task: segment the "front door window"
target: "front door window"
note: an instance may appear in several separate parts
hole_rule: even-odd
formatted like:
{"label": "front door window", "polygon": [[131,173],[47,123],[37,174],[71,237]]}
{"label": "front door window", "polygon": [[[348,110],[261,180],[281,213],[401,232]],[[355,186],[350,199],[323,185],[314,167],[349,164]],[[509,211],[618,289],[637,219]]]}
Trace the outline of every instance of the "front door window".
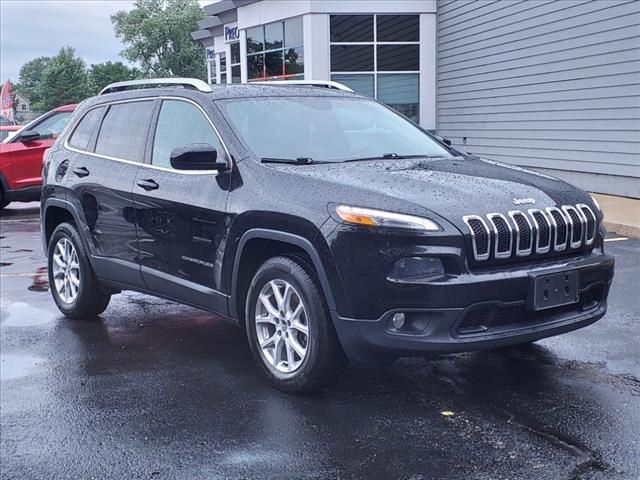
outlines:
{"label": "front door window", "polygon": [[223,155],[223,151],[217,136],[208,120],[198,108],[187,102],[171,100],[165,100],[162,105],[154,138],[152,158],[152,165],[167,168],[171,168],[170,160],[171,152],[176,148],[192,144],[208,144],[216,148],[219,155]]}

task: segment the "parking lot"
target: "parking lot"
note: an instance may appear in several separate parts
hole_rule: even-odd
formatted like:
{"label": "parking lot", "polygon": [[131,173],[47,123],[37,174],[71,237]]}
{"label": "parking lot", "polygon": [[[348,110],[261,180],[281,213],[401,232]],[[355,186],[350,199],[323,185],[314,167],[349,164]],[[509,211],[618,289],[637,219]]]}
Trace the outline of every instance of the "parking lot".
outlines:
{"label": "parking lot", "polygon": [[277,392],[265,384],[254,365],[242,331],[205,312],[128,291],[115,297],[101,318],[75,322],[61,317],[50,296],[40,236],[37,204],[13,205],[4,211],[0,220],[2,322],[0,326],[1,373],[1,441],[0,478],[12,479],[168,478],[173,479],[257,478],[556,479],[640,479],[640,242],[611,235],[606,248],[616,256],[616,273],[607,316],[591,327],[525,347],[440,357],[404,359],[386,368],[351,367],[337,385],[318,396],[300,397]]}

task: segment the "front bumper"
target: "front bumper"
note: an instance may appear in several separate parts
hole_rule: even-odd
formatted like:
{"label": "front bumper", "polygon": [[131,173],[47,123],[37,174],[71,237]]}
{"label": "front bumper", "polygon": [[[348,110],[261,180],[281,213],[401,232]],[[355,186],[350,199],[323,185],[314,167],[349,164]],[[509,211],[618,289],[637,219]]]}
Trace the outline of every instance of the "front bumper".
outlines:
{"label": "front bumper", "polygon": [[[534,267],[537,274],[574,270],[579,272],[580,301],[576,304],[534,312],[527,309],[526,305],[531,283],[529,278],[532,268],[522,268],[478,274],[465,274],[436,285],[420,289],[421,295],[432,295],[443,300],[448,298],[450,306],[439,304],[438,308],[391,308],[377,319],[367,320],[344,318],[333,312],[334,324],[344,350],[351,360],[360,363],[377,363],[401,356],[423,355],[427,353],[455,353],[525,343],[568,332],[592,324],[606,313],[607,298],[614,271],[614,257],[595,251],[590,255],[566,261]],[[395,331],[390,322],[392,316],[400,312],[405,313],[408,327]],[[488,315],[493,319],[487,323],[488,328],[474,330],[468,328],[474,318]]]}

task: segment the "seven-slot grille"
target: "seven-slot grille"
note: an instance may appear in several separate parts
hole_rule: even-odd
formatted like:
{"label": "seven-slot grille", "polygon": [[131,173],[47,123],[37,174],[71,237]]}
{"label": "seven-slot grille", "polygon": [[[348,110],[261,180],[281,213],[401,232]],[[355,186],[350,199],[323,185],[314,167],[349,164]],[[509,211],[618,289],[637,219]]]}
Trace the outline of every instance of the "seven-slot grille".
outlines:
{"label": "seven-slot grille", "polygon": [[584,245],[588,246],[593,244],[597,230],[597,216],[587,204],[579,204],[575,206],[550,207],[545,209],[530,209],[526,211],[510,211],[507,216],[497,213],[492,213],[485,216],[469,215],[462,218],[470,230],[474,259],[481,262],[488,259],[493,255],[493,259],[509,258],[514,254],[519,257],[550,252],[559,252],[569,248],[575,249]]}

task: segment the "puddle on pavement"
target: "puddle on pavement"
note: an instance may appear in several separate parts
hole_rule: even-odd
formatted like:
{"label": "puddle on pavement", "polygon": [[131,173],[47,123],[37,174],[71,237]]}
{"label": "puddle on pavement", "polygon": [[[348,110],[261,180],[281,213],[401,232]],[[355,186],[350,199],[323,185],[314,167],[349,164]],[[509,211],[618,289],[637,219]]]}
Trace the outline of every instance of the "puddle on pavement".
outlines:
{"label": "puddle on pavement", "polygon": [[240,450],[241,451],[229,452],[225,457],[225,463],[236,465],[259,464],[268,464],[273,459],[277,452],[259,452]]}
{"label": "puddle on pavement", "polygon": [[2,326],[21,327],[34,326],[46,324],[51,322],[57,318],[55,314],[46,310],[40,309],[23,302],[15,302],[3,308],[2,321]]}
{"label": "puddle on pavement", "polygon": [[0,354],[0,380],[3,381],[12,380],[26,377],[36,372],[38,368],[44,365],[45,361],[42,359],[34,356],[10,354]]}

